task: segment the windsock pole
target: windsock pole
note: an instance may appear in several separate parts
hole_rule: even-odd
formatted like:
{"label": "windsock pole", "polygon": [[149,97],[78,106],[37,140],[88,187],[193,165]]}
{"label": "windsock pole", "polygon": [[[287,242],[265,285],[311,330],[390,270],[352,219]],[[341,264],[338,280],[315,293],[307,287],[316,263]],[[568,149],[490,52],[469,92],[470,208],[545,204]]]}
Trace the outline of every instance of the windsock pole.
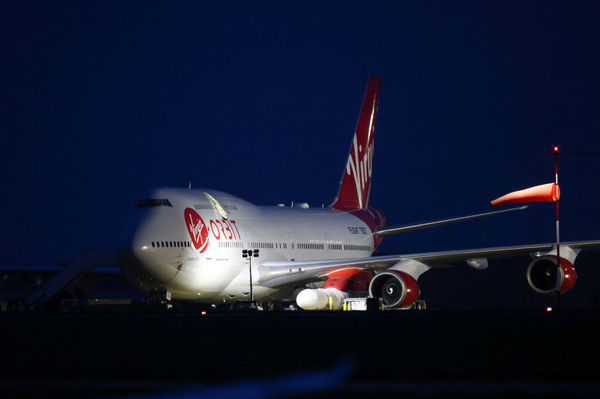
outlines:
{"label": "windsock pole", "polygon": [[554,145],[553,152],[555,164],[555,177],[556,211],[556,252],[557,262],[556,291],[556,295],[558,303],[560,303],[560,287],[561,281],[560,270],[561,272],[560,264],[561,260],[560,255],[560,246],[559,223],[559,200],[558,169],[559,147]]}

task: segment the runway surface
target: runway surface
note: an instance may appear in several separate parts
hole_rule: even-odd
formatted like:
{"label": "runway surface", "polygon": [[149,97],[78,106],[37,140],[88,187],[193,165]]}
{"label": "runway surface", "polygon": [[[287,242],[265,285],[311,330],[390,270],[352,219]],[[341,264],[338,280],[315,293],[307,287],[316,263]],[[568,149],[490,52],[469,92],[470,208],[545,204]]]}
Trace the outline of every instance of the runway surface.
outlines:
{"label": "runway surface", "polygon": [[[345,397],[363,397],[360,392],[377,390],[381,393],[391,392],[433,397],[450,389],[442,397],[457,395],[502,397],[502,387],[517,386],[510,392],[527,396],[531,394],[558,397],[588,396],[599,391],[600,313],[571,311],[563,313],[385,311],[376,313],[354,312],[267,312],[245,313],[111,312],[89,313],[0,313],[0,345],[2,356],[0,368],[3,389],[17,397],[22,393],[31,394],[34,389],[49,389],[47,384],[65,392],[75,391],[78,397],[85,397],[77,388],[96,393],[93,397],[146,393],[167,390],[173,384],[227,387],[231,384],[251,380],[276,381],[294,376],[334,374],[344,381],[334,391]],[[543,390],[554,384],[554,396]],[[121,388],[109,389],[112,383]]]}

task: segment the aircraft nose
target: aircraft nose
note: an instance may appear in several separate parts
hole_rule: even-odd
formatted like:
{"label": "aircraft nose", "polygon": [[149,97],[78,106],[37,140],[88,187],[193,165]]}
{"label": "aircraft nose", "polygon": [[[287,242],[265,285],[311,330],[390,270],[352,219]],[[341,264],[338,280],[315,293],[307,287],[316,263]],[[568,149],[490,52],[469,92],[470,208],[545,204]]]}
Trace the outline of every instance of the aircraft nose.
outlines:
{"label": "aircraft nose", "polygon": [[144,235],[146,228],[148,218],[140,212],[136,212],[130,216],[119,238],[118,250],[125,253],[129,253],[132,255],[139,253],[145,245]]}
{"label": "aircraft nose", "polygon": [[154,257],[152,253],[151,230],[152,223],[152,218],[144,212],[135,212],[129,219],[119,238],[118,249],[118,262],[125,275],[139,285],[143,279],[145,281],[152,280],[152,273]]}

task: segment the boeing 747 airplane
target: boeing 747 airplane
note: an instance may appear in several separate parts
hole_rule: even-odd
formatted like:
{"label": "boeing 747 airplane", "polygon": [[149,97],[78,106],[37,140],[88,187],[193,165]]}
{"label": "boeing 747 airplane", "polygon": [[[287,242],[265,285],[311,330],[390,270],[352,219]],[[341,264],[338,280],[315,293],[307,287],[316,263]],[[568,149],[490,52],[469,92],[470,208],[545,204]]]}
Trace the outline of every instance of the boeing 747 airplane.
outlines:
{"label": "boeing 747 airplane", "polygon": [[521,209],[516,208],[404,227],[388,227],[382,210],[373,207],[369,201],[377,110],[381,79],[373,76],[369,81],[338,194],[329,207],[313,209],[304,204],[293,206],[258,206],[224,192],[211,189],[161,188],[149,190],[139,202],[121,236],[118,252],[119,266],[130,281],[144,291],[174,299],[212,303],[226,303],[254,299],[265,302],[294,301],[305,310],[341,309],[345,297],[379,297],[386,308],[407,308],[416,302],[420,294],[418,279],[422,273],[440,266],[464,262],[476,268],[486,268],[488,258],[535,254],[527,270],[528,283],[536,291],[542,293],[566,292],[573,287],[577,276],[573,263],[581,248],[600,246],[600,241],[562,243],[558,262],[554,243],[545,244],[383,256],[372,256],[385,236]]}

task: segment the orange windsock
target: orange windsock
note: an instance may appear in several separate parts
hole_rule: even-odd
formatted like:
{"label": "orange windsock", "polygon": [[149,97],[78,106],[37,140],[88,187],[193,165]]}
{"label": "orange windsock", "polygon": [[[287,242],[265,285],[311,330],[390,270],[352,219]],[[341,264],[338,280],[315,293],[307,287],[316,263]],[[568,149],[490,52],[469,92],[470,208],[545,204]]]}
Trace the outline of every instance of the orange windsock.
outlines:
{"label": "orange windsock", "polygon": [[560,187],[554,183],[548,183],[509,193],[490,202],[495,207],[512,203],[544,202],[556,202],[560,197]]}

